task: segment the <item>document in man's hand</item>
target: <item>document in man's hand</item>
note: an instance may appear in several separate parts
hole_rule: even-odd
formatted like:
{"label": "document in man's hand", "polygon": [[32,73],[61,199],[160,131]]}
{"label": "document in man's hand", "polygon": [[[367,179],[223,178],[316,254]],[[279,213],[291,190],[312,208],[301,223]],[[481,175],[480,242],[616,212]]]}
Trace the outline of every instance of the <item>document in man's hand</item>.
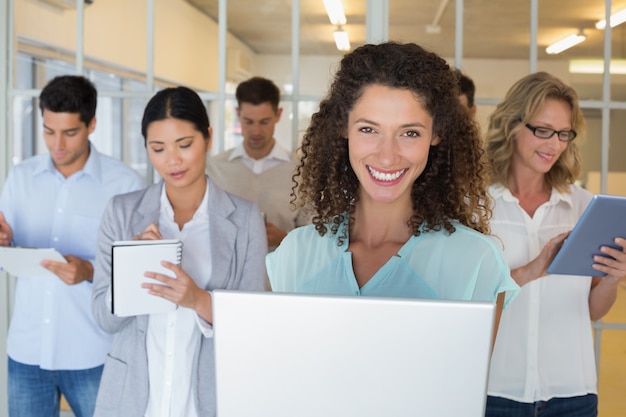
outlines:
{"label": "document in man's hand", "polygon": [[111,279],[112,299],[111,309],[112,314],[122,317],[158,313],[165,313],[176,309],[177,305],[166,299],[150,294],[147,289],[141,287],[141,283],[154,283],[163,285],[160,281],[144,276],[145,271],[155,272],[175,278],[172,271],[162,266],[160,261],[166,261],[176,264],[180,264],[182,256],[182,242],[178,240],[133,240],[129,241],[115,241],[112,246],[112,275]]}
{"label": "document in man's hand", "polygon": [[67,262],[63,256],[53,248],[35,248],[13,247],[0,247],[0,267],[12,275],[20,277],[58,277],[53,273],[39,264],[43,260],[51,260],[65,263]]}

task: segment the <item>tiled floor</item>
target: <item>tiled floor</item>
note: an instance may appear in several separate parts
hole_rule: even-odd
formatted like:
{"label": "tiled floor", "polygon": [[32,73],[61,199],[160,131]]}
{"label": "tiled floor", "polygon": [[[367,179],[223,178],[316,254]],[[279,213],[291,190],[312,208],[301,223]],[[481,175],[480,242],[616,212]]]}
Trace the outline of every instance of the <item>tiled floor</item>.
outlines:
{"label": "tiled floor", "polygon": [[[626,416],[626,330],[603,330],[601,337],[601,352],[599,372],[599,417],[621,417]],[[618,290],[618,297],[612,309],[603,319],[603,323],[626,323],[626,282],[622,282]]]}
{"label": "tiled floor", "polygon": [[62,397],[61,400],[61,407],[60,416],[58,417],[75,417],[66,401],[64,397]]}

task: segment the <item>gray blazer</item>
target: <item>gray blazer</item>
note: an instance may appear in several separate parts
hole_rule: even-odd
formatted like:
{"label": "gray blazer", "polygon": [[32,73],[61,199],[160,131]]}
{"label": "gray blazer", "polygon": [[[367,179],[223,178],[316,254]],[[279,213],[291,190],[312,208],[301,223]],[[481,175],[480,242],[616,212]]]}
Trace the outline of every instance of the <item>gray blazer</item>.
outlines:
{"label": "gray blazer", "polygon": [[[111,314],[108,291],[111,273],[111,245],[114,240],[128,240],[145,229],[151,223],[158,223],[160,212],[160,199],[163,183],[138,191],[113,197],[104,213],[99,232],[93,287],[93,313],[97,322],[106,332],[115,333],[113,345],[106,359],[96,405],[95,417],[143,416],[147,406],[149,382],[146,345],[147,315],[120,318]],[[266,235],[261,215],[255,204],[237,197],[222,190],[209,180],[209,201],[208,205],[210,234],[207,238],[207,251],[211,252],[213,269],[210,282],[206,290],[220,289],[263,290],[265,278],[264,258],[267,252]],[[212,338],[202,337],[194,356],[195,370],[192,380],[198,416],[215,416],[214,350]]]}

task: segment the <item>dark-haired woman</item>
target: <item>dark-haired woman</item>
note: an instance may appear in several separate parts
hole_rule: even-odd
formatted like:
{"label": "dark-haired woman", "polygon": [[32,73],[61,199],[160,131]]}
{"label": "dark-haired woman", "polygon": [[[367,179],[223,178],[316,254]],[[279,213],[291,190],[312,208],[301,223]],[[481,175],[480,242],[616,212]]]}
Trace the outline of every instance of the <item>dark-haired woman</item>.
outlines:
{"label": "dark-haired woman", "polygon": [[[141,191],[113,197],[104,215],[98,240],[93,297],[93,310],[97,321],[104,330],[115,334],[113,346],[106,360],[94,416],[215,416],[214,358],[212,335],[211,289],[263,290],[265,277],[263,262],[267,249],[262,216],[254,204],[227,193],[216,186],[205,175],[206,153],[210,150],[211,130],[205,107],[197,94],[184,86],[160,91],[148,103],[142,119],[142,132],[150,161],[163,180]],[[157,280],[160,284],[142,284],[154,297],[162,297],[177,304],[179,308],[169,313],[122,317],[112,316],[110,306],[111,246],[114,240],[173,238],[183,240],[182,265],[163,263],[176,278],[148,271],[146,275]]]}
{"label": "dark-haired woman", "polygon": [[498,246],[489,235],[486,184],[478,127],[458,101],[458,77],[442,58],[416,45],[392,43],[361,46],[343,58],[327,96],[321,103],[303,138],[302,158],[296,173],[298,198],[314,210],[313,224],[296,229],[265,259],[273,291],[464,300],[498,301],[498,315],[503,306],[504,292],[517,290]]}

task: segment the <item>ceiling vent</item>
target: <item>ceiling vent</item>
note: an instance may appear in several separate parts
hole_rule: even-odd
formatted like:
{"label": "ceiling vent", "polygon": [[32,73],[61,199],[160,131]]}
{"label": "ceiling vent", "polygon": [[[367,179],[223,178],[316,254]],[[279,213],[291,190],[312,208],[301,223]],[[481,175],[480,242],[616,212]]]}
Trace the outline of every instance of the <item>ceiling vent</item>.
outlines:
{"label": "ceiling vent", "polygon": [[247,79],[252,76],[252,64],[251,57],[239,49],[229,49],[227,53],[227,78],[232,81],[239,82]]}

